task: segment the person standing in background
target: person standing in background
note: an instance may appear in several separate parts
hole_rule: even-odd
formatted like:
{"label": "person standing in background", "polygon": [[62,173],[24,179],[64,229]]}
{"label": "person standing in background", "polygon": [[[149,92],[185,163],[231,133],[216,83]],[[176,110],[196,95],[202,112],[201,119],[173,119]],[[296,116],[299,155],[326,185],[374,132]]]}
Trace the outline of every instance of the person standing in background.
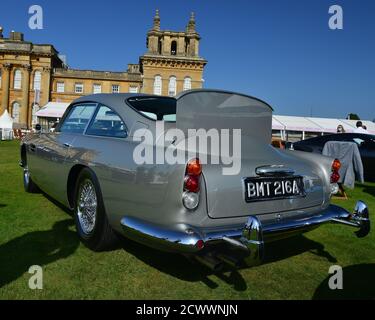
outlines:
{"label": "person standing in background", "polygon": [[357,121],[356,126],[357,128],[352,132],[357,133],[369,134],[368,133],[368,131],[364,128],[362,123],[361,121]]}
{"label": "person standing in background", "polygon": [[337,133],[345,133],[346,132],[343,126],[343,124],[342,126],[341,124],[337,126]]}

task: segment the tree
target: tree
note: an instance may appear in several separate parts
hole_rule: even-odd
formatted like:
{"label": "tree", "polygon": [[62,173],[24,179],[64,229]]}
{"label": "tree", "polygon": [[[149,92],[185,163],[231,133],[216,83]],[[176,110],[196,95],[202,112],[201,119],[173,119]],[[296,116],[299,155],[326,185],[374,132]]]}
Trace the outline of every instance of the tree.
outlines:
{"label": "tree", "polygon": [[360,120],[360,118],[357,114],[353,113],[349,113],[351,114],[348,114],[347,119],[350,120]]}

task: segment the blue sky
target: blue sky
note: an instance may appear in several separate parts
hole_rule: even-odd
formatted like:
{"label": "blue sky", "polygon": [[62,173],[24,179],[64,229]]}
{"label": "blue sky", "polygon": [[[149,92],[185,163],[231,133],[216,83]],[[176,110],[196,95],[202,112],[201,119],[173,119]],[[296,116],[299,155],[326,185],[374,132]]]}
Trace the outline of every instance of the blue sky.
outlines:
{"label": "blue sky", "polygon": [[[205,87],[226,89],[247,93],[261,98],[273,105],[276,114],[328,117],[344,117],[350,112],[358,113],[362,119],[375,119],[375,1],[353,0],[340,1],[314,0],[147,0],[128,1],[124,0],[84,1],[1,0],[0,22],[6,36],[12,30],[24,32],[26,39],[37,43],[52,43],[60,53],[67,56],[68,64],[73,68],[121,71],[126,69],[127,63],[138,63],[138,57],[146,51],[146,33],[151,26],[155,9],[160,8],[161,29],[184,30],[192,10],[196,13],[197,28],[202,37],[200,54],[209,61],[204,73]],[[331,31],[328,27],[328,7],[334,4],[342,5],[344,13],[344,30]],[[44,11],[44,30],[30,30],[28,26],[28,7],[34,4],[40,4]]]}

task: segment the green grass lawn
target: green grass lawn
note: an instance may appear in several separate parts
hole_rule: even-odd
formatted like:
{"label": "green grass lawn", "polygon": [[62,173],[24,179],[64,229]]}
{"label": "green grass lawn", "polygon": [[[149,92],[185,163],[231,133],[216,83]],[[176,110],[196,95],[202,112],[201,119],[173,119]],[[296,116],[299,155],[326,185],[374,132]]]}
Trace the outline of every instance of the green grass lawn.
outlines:
{"label": "green grass lawn", "polygon": [[[19,142],[0,142],[0,299],[292,299],[347,298],[375,298],[375,237],[373,231],[367,238],[357,239],[353,233],[354,229],[339,225],[325,225],[303,236],[276,243],[267,247],[265,263],[259,267],[236,270],[227,270],[219,274],[214,274],[203,266],[193,263],[181,256],[159,252],[127,240],[123,241],[117,250],[101,253],[91,252],[78,241],[72,219],[69,213],[42,194],[28,194],[23,191],[22,180],[22,169],[18,166],[19,156]],[[336,200],[335,202],[351,211],[357,199],[366,201],[371,211],[375,209],[375,184],[365,183],[348,192],[350,200]],[[342,266],[344,273],[344,290],[328,290],[329,267],[335,264]],[[32,290],[27,286],[30,275],[27,271],[31,265],[42,265],[44,272],[44,290]]]}

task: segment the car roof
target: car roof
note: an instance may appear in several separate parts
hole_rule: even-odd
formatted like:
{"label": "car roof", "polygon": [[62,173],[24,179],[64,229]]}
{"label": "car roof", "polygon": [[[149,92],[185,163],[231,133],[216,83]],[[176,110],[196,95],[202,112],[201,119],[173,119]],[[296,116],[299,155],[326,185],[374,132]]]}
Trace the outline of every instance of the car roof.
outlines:
{"label": "car roof", "polygon": [[110,93],[106,94],[104,93],[102,94],[93,94],[84,96],[77,99],[73,101],[74,105],[75,103],[90,102],[95,102],[102,103],[108,105],[112,107],[118,106],[122,106],[122,108],[125,104],[125,100],[132,97],[145,97],[149,96],[152,97],[157,97],[159,96],[143,94],[135,93]]}
{"label": "car roof", "polygon": [[266,102],[258,98],[248,95],[240,93],[230,91],[215,89],[193,89],[191,90],[183,91],[175,97],[170,97],[166,96],[149,94],[137,93],[121,93],[93,94],[81,97],[73,101],[73,103],[82,102],[97,102],[109,105],[115,108],[116,105],[120,107],[125,105],[125,101],[130,98],[137,98],[148,97],[158,99],[175,99],[176,101],[185,96],[192,93],[206,92],[227,93],[239,95],[253,99],[258,101],[269,107],[273,112],[273,108]]}

